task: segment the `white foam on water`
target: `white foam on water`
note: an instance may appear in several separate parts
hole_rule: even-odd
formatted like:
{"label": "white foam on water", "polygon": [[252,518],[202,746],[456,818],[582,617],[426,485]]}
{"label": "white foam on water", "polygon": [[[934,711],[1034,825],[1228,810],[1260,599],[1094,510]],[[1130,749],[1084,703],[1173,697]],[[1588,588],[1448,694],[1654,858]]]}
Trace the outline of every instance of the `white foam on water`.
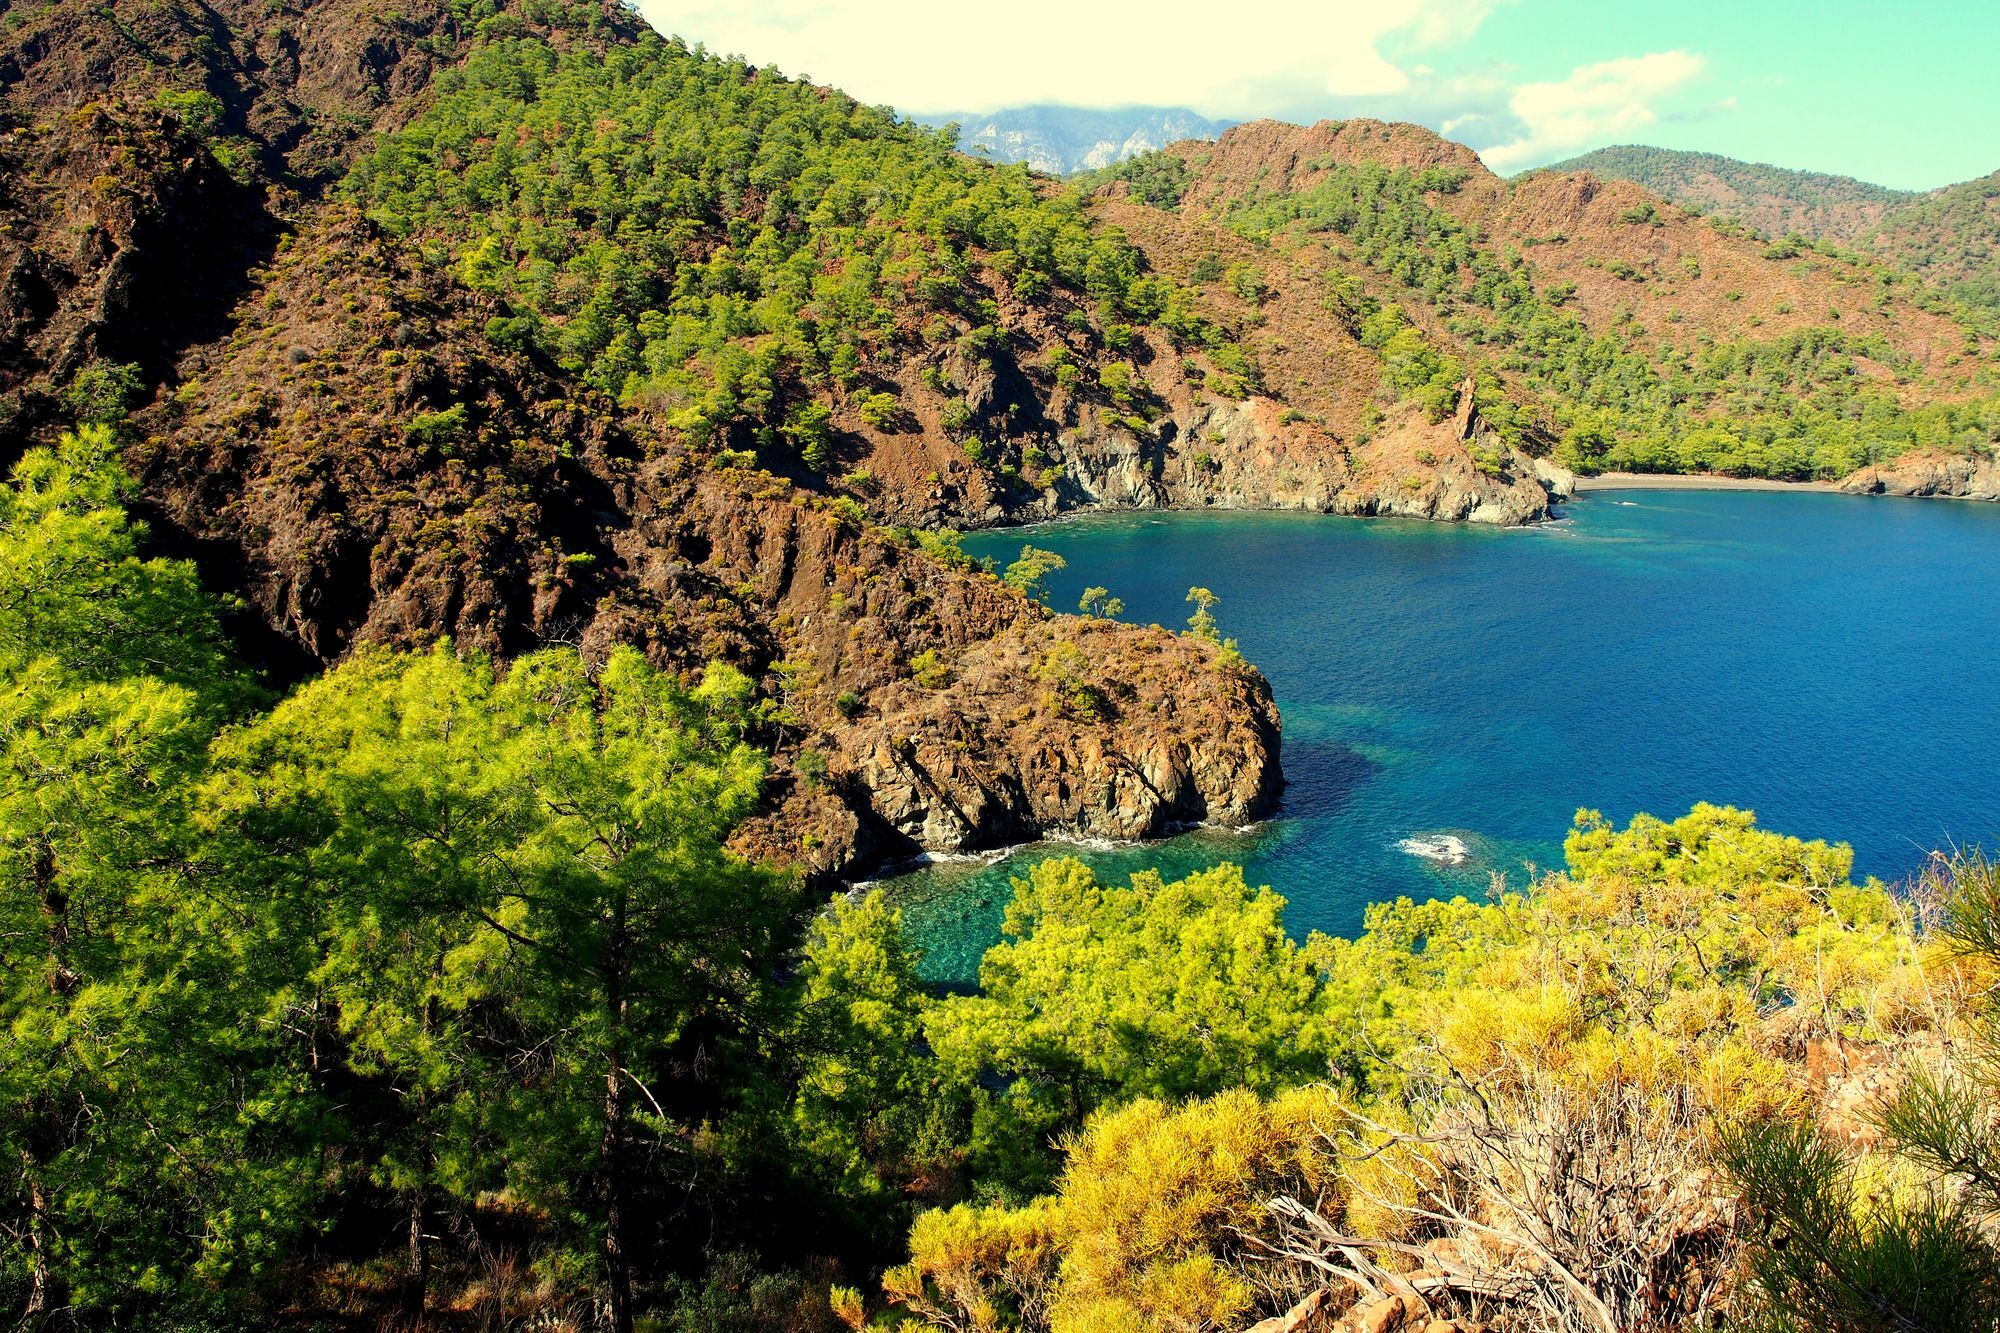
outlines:
{"label": "white foam on water", "polygon": [[1444,866],[1464,865],[1472,859],[1471,847],[1461,838],[1451,834],[1421,834],[1404,838],[1395,845],[1407,854]]}

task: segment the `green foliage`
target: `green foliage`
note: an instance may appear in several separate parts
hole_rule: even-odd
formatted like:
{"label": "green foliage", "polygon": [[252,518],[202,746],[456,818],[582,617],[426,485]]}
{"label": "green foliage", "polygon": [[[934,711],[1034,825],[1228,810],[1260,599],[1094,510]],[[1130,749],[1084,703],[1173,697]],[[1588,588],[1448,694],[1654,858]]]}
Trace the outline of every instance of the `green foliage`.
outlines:
{"label": "green foliage", "polygon": [[1189,620],[1189,633],[1194,637],[1210,643],[1220,643],[1219,625],[1212,610],[1222,599],[1204,587],[1191,587],[1185,600],[1197,608]]}
{"label": "green foliage", "polygon": [[901,405],[894,394],[883,392],[863,394],[858,401],[858,410],[864,422],[870,426],[879,429],[887,427],[896,421],[901,413]]}
{"label": "green foliage", "polygon": [[0,1188],[0,1303],[30,1324],[68,1317],[192,1322],[227,1311],[201,1280],[253,1276],[310,1220],[315,1188],[309,1172],[260,1152],[259,1136],[286,1133],[297,1108],[285,1099],[300,1072],[230,982],[257,977],[278,948],[282,913],[247,921],[187,877],[189,802],[211,734],[248,695],[225,655],[215,613],[187,564],[141,558],[108,428],[94,426],[22,456],[0,498],[0,1032],[0,1151],[9,1165]]}
{"label": "green foliage", "polygon": [[1131,197],[1147,205],[1169,211],[1177,209],[1192,181],[1192,174],[1186,161],[1177,155],[1156,151],[1128,158],[1111,166],[1071,177],[1071,183],[1083,192],[1094,193],[1114,181],[1124,181]]}
{"label": "green foliage", "polygon": [[[987,954],[980,995],[943,1000],[926,1024],[940,1057],[1005,1089],[976,1112],[973,1165],[989,1184],[1012,1183],[997,1203],[929,1211],[910,1230],[910,1262],[884,1278],[892,1301],[944,1327],[992,1311],[1032,1329],[1173,1328],[1191,1310],[1226,1328],[1284,1308],[1291,1297],[1254,1306],[1278,1194],[1306,1201],[1344,1242],[1325,1253],[1347,1263],[1364,1247],[1405,1254],[1450,1235],[1463,1259],[1497,1235],[1486,1315],[1546,1316],[1549,1307],[1518,1308],[1526,1235],[1566,1247],[1559,1297],[1603,1277],[1582,1260],[1624,1252],[1624,1223],[1658,1225],[1650,1200],[1680,1192],[1692,1209],[1664,1230],[1682,1280],[1713,1283],[1730,1257],[1706,1187],[1686,1191],[1687,1165],[1713,1127],[1751,1123],[1797,1105],[1795,1050],[1830,1037],[1870,1040],[1921,1029],[1938,1016],[1930,953],[1889,891],[1850,883],[1848,850],[1762,832],[1745,812],[1703,805],[1674,822],[1641,817],[1619,830],[1586,810],[1565,847],[1568,870],[1488,899],[1376,904],[1357,940],[1284,941],[1268,891],[1250,895],[1232,866],[1169,885],[1143,874],[1126,891],[1099,886],[1076,861],[1046,861],[1017,886],[1003,942]],[[1967,1239],[1960,1222],[1906,1239],[1874,1270],[1906,1292],[1931,1277],[1977,1312],[1992,1298],[1976,1266],[1954,1265],[1946,1245]],[[1072,1128],[1059,1177],[1019,1146]],[[1631,1309],[1658,1309],[1659,1290],[1621,1287]],[[1815,1233],[1842,1242],[1862,1232],[1828,1222]],[[1603,1233],[1570,1227],[1576,1217],[1603,1215]],[[1476,1224],[1453,1232],[1451,1208],[1468,1208]],[[1553,1194],[1577,1207],[1545,1214]]]}
{"label": "green foliage", "polygon": [[448,454],[465,440],[468,429],[468,418],[464,403],[455,403],[446,408],[417,414],[404,427],[405,438],[418,447],[437,449]]}
{"label": "green foliage", "polygon": [[123,507],[132,490],[118,463],[110,428],[97,424],[64,435],[54,448],[30,448],[15,466],[8,485],[0,491],[0,669],[15,669],[40,658],[58,662],[66,677],[106,683],[145,675],[217,700],[238,691],[214,600],[204,593],[191,564],[140,557],[145,531]]}
{"label": "green foliage", "polygon": [[951,529],[921,529],[912,531],[910,535],[918,547],[928,556],[949,568],[958,569],[970,569],[973,564],[972,558],[964,553],[962,546],[963,534]]}
{"label": "green foliage", "polygon": [[1888,210],[1881,222],[1852,242],[1862,253],[1885,254],[1983,315],[1987,332],[1993,332],[1995,315],[2000,312],[2000,222],[1996,222],[1996,199],[2000,199],[2000,172],[1904,202]]}
{"label": "green foliage", "polygon": [[1031,598],[1039,600],[1044,596],[1047,580],[1051,575],[1067,568],[1067,561],[1056,553],[1024,544],[1018,558],[1006,567],[1003,578],[1007,584]]}
{"label": "green foliage", "polygon": [[1079,599],[1078,610],[1081,614],[1105,618],[1115,618],[1123,613],[1125,608],[1122,599],[1110,595],[1108,589],[1100,586],[1086,588]]}
{"label": "green foliage", "polygon": [[219,100],[205,91],[196,89],[164,89],[152,98],[153,106],[174,117],[185,131],[197,137],[207,138],[219,128],[226,110]]}
{"label": "green foliage", "polygon": [[924,649],[910,660],[910,672],[913,679],[920,686],[927,689],[941,689],[951,681],[952,674],[935,649]]}
{"label": "green foliage", "polygon": [[1312,1146],[1340,1114],[1336,1099],[1324,1088],[1302,1088],[1266,1100],[1239,1089],[1177,1106],[1146,1098],[1098,1114],[1066,1146],[1067,1162],[1055,1194],[1019,1206],[970,1204],[923,1213],[910,1233],[910,1262],[889,1271],[883,1283],[893,1300],[941,1328],[993,1327],[1000,1313],[1020,1327],[1062,1331],[1245,1327],[1258,1287],[1214,1238],[1237,1229],[1255,1234],[1275,1193],[1311,1194],[1323,1181]]}
{"label": "green foliage", "polygon": [[[1756,1315],[1764,1325],[1837,1333],[1867,1329],[1990,1330],[2000,1325],[2000,1251],[1986,1222],[2000,1205],[2000,1142],[1995,1113],[2000,1106],[2000,1019],[1988,991],[1972,1017],[1972,1039],[1963,1054],[1941,1066],[1913,1062],[1871,1118],[1907,1170],[1885,1184],[1851,1151],[1805,1120],[1772,1117],[1724,1132],[1718,1162],[1739,1187],[1755,1222],[1748,1257]],[[1953,952],[1988,978],[2000,961],[2000,867],[1975,851],[1934,861],[1918,891],[1942,916],[1943,933]]]}
{"label": "green foliage", "polygon": [[1030,674],[1048,687],[1043,703],[1057,714],[1084,719],[1096,719],[1109,716],[1112,710],[1109,699],[1093,680],[1093,672],[1088,658],[1081,648],[1071,642],[1058,642],[1043,653],[1034,664]]}
{"label": "green foliage", "polygon": [[725,855],[722,841],[759,796],[764,760],[738,738],[749,682],[717,666],[690,692],[621,648],[594,674],[568,650],[520,658],[505,673],[441,647],[420,657],[365,650],[221,745],[211,801],[235,844],[229,862],[259,868],[264,893],[296,900],[326,950],[315,984],[333,1009],[350,1067],[393,1087],[394,1113],[360,1150],[373,1174],[414,1210],[504,1187],[552,1216],[573,1219],[572,1245],[602,1253],[601,1277],[615,1302],[629,1302],[635,1174],[688,1131],[666,1108],[686,1096],[688,1044],[721,1039],[771,1001],[754,959],[773,956],[792,898],[788,883]]}
{"label": "green foliage", "polygon": [[963,1129],[955,1122],[963,1095],[943,1078],[924,1048],[923,1025],[932,1005],[916,974],[916,955],[903,939],[900,916],[877,890],[859,899],[839,899],[815,922],[804,954],[794,1049],[803,1053],[792,1086],[791,1118],[802,1160],[835,1177],[825,1187],[834,1197],[849,1201],[855,1225],[876,1226],[902,1217],[890,1204],[897,1190],[942,1168],[954,1157]]}
{"label": "green foliage", "polygon": [[1261,304],[1271,295],[1270,290],[1264,281],[1262,272],[1255,266],[1247,263],[1238,263],[1230,266],[1223,275],[1225,283],[1233,293],[1243,300],[1252,304]]}
{"label": "green foliage", "polygon": [[1082,862],[1055,858],[1036,865],[1016,887],[1003,924],[1004,939],[984,957],[978,995],[951,997],[933,1012],[925,1031],[946,1068],[1001,1081],[1005,1091],[984,1104],[976,1121],[973,1153],[987,1175],[1031,1184],[1049,1166],[1041,1146],[1052,1134],[1079,1127],[1092,1109],[1139,1096],[1174,1098],[1205,1095],[1240,1086],[1264,1090],[1326,1076],[1333,1026],[1316,970],[1282,927],[1283,900],[1267,888],[1251,889],[1232,865],[1166,884],[1155,872],[1141,872],[1125,888],[1100,885]]}
{"label": "green foliage", "polygon": [[816,749],[806,748],[800,750],[794,761],[794,766],[800,777],[807,787],[815,789],[825,785],[828,772],[828,762],[824,753]]}
{"label": "green foliage", "polygon": [[[995,272],[1022,298],[1061,297],[1089,330],[1093,308],[1113,320],[1161,322],[1178,338],[1220,342],[1117,230],[1092,225],[1075,192],[1046,193],[1023,167],[987,167],[953,153],[951,138],[798,81],[647,33],[634,45],[560,55],[543,41],[501,35],[478,45],[462,68],[442,74],[434,105],[354,167],[345,189],[390,233],[461,255],[460,278],[503,305],[508,339],[532,344],[603,393],[656,407],[688,437],[711,441],[784,425],[811,467],[824,467],[823,438],[797,405],[854,386],[864,365],[900,361],[907,344],[938,314],[990,353],[1007,335],[989,321]],[[856,405],[870,425],[890,424],[895,404],[869,392]]]}
{"label": "green foliage", "polygon": [[815,471],[823,471],[831,458],[833,439],[831,409],[822,403],[808,402],[796,405],[788,414],[782,432],[798,451],[802,460]]}
{"label": "green foliage", "polygon": [[970,405],[962,399],[954,399],[946,403],[941,413],[941,425],[948,434],[956,435],[968,428],[973,423],[974,415]]}
{"label": "green foliage", "polygon": [[61,398],[80,426],[114,426],[122,421],[143,388],[143,377],[137,365],[99,361],[91,363],[76,373],[62,391]]}
{"label": "green foliage", "polygon": [[1850,883],[1851,852],[1843,846],[1792,839],[1758,829],[1750,813],[1703,804],[1671,823],[1641,814],[1621,830],[1584,810],[1564,846],[1568,870],[1486,903],[1398,901],[1369,908],[1366,933],[1354,941],[1312,940],[1323,969],[1368,1024],[1381,1075],[1395,1073],[1399,1053],[1428,1042],[1471,1078],[1497,1073],[1517,1060],[1584,1081],[1638,1068],[1648,1079],[1679,1078],[1702,1089],[1713,1105],[1731,1109],[1780,1105],[1777,1067],[1749,1038],[1761,1015],[1772,1015],[1763,1032],[1786,1031],[1797,1045],[1816,1038],[1879,1039],[1928,1025],[1926,983],[1903,909],[1887,889]]}
{"label": "green foliage", "polygon": [[[392,1209],[409,1237],[400,1279],[419,1300],[474,1213],[504,1199],[552,1290],[601,1294],[621,1327],[689,1229],[708,1238],[732,1232],[710,1190],[780,1186],[852,1228],[901,1226],[895,1195],[916,1175],[948,1170],[966,1098],[918,1057],[922,997],[892,917],[875,902],[831,918],[792,967],[803,904],[792,879],[734,858],[723,843],[761,795],[765,758],[742,740],[752,685],[737,671],[712,665],[691,688],[622,648],[593,670],[567,649],[527,655],[502,670],[483,658],[364,648],[269,711],[217,730],[253,701],[189,567],[141,557],[107,429],[95,426],[24,456],[0,498],[0,1028],[0,1304],[31,1323],[177,1327],[264,1326],[290,1300],[322,1229]],[[707,1299],[670,1285],[656,1298]]]}
{"label": "green foliage", "polygon": [[1983,1333],[2000,1323],[2000,1262],[1970,1209],[1948,1196],[1927,1193],[1907,1201],[1890,1196],[1865,1213],[1857,1212],[1858,1186],[1853,1159],[1807,1124],[1779,1121],[1727,1134],[1720,1155],[1721,1164],[1741,1186],[1757,1230],[1749,1276],[1762,1303],[1756,1328],[1813,1330],[1817,1333],[1868,1333],[1883,1329],[1921,1329],[1931,1333]]}
{"label": "green foliage", "polygon": [[1110,362],[1100,369],[1098,377],[1100,385],[1107,391],[1113,401],[1121,406],[1131,406],[1135,399],[1135,386],[1139,383],[1131,366],[1124,362]]}

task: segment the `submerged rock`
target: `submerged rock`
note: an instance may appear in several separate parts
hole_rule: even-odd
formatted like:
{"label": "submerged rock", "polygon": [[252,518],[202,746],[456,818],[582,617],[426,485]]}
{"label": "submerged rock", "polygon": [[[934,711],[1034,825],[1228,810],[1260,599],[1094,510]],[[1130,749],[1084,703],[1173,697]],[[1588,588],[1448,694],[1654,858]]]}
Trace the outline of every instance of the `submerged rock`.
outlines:
{"label": "submerged rock", "polygon": [[1398,848],[1408,854],[1441,866],[1453,867],[1466,864],[1472,860],[1472,850],[1465,840],[1455,835],[1438,833],[1414,835],[1397,843]]}

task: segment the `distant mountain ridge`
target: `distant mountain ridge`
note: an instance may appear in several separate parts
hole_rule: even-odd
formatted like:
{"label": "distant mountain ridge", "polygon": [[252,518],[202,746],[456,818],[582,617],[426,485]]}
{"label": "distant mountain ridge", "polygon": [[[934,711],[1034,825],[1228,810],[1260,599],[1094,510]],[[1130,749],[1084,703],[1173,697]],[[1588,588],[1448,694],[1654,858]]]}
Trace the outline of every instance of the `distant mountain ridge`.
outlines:
{"label": "distant mountain ridge", "polygon": [[953,114],[924,117],[927,122],[939,126],[956,121],[961,127],[959,143],[963,150],[999,162],[1026,162],[1033,169],[1059,176],[1100,169],[1183,140],[1214,140],[1234,122],[1207,119],[1184,107],[1139,106],[1102,110],[1046,104],[1004,109],[986,114]]}
{"label": "distant mountain ridge", "polygon": [[1621,144],[1582,155],[1545,168],[1557,172],[1589,171],[1602,178],[1631,181],[1675,203],[1732,218],[1767,237],[1778,238],[1795,233],[1817,241],[1833,242],[1911,271],[1969,305],[2000,312],[2000,173],[1928,192],[1900,191],[1846,177],[1745,162],[1713,154]]}
{"label": "distant mountain ridge", "polygon": [[1711,153],[1663,149],[1637,145],[1619,145],[1601,149],[1549,166],[1551,171],[1589,171],[1604,178],[1630,180],[1674,202],[1731,217],[1770,237],[1796,232],[1818,240],[1851,241],[1882,220],[1893,206],[1922,197],[1919,193],[1895,190],[1849,177],[1747,162]]}

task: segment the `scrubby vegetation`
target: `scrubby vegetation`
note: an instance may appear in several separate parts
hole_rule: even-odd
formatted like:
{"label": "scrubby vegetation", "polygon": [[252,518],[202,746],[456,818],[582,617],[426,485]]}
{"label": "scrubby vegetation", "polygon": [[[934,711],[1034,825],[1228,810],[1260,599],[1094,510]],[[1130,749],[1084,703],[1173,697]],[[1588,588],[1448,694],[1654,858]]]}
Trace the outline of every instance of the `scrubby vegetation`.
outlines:
{"label": "scrubby vegetation", "polygon": [[[1491,1328],[1612,1330],[1758,1326],[1992,1328],[1982,1293],[1994,1251],[1977,1213],[1992,1097],[1986,1073],[1954,1075],[1944,1104],[1934,1073],[1913,1072],[1877,1110],[1837,1111],[1803,1066],[1901,1050],[1919,1071],[1981,1019],[1986,969],[1913,925],[1914,906],[1876,885],[1851,884],[1846,850],[1764,833],[1742,812],[1705,806],[1673,824],[1642,817],[1622,831],[1585,811],[1566,846],[1567,869],[1486,901],[1378,904],[1358,940],[1314,939],[1255,966],[1259,981],[1228,1020],[1206,1027],[1218,1055],[1269,1014],[1287,1014],[1290,1059],[1325,1063],[1317,1077],[1265,1063],[1230,1088],[1131,1089],[1063,1140],[1063,1169],[1049,1190],[926,1213],[912,1229],[910,1260],[885,1279],[890,1299],[942,1329],[1238,1328],[1275,1313],[1369,1306],[1371,1318],[1476,1320]],[[1081,931],[1033,910],[1049,892],[1104,894],[1075,863],[1049,863],[1021,887],[1008,929],[1026,936],[989,954],[987,982],[1011,994],[1014,950],[1078,950]],[[1151,915],[1106,898],[1107,918],[1093,931],[1153,957],[1168,986],[1191,949],[1145,943]],[[1990,922],[1992,871],[1973,859],[1949,865],[1936,887],[1957,903],[1952,920]],[[1140,900],[1213,892],[1222,876],[1252,916],[1275,905],[1227,869],[1174,887],[1135,881]],[[1930,1127],[1871,1152],[1837,1145],[1876,1122]],[[1898,1179],[1896,1202],[1865,1205],[1851,1191],[1858,1172]],[[1173,1051],[1146,1023],[1091,1025],[1085,1004],[1076,1021]],[[1099,976],[1096,958],[1077,953],[1078,979]],[[1211,960],[1206,975],[1243,974]]]}

